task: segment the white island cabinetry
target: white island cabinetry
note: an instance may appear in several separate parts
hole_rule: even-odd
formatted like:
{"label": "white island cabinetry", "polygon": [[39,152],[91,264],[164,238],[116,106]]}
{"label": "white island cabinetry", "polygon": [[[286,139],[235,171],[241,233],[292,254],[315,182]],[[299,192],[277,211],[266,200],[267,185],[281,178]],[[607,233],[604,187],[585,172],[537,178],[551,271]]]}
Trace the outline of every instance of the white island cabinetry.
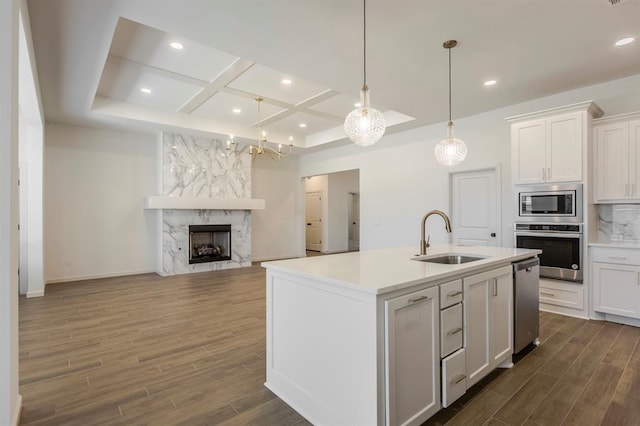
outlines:
{"label": "white island cabinetry", "polygon": [[467,387],[472,386],[503,362],[510,359],[513,349],[512,339],[513,333],[513,290],[512,271],[511,267],[505,267],[468,277],[463,280],[464,286],[465,339],[467,378]]}
{"label": "white island cabinetry", "polygon": [[386,396],[387,424],[419,424],[428,419],[440,409],[440,359],[439,336],[439,292],[436,286],[385,301],[385,365],[387,389]]}
{"label": "white island cabinetry", "polygon": [[[480,256],[480,260],[459,265],[451,265],[414,261],[415,248],[378,250],[262,263],[267,269],[267,311],[266,386],[285,402],[314,424],[418,425],[465,392],[467,386],[465,356],[466,347],[460,347],[470,321],[462,322],[462,308],[467,302],[462,283],[473,275],[486,281],[483,296],[489,303],[487,332],[478,348],[470,347],[477,352],[483,347],[488,348],[491,359],[487,371],[511,357],[512,303],[511,263],[536,256],[541,251],[511,248],[435,246],[429,248],[431,256],[438,253],[461,253]],[[442,333],[451,333],[448,339],[441,340]]]}

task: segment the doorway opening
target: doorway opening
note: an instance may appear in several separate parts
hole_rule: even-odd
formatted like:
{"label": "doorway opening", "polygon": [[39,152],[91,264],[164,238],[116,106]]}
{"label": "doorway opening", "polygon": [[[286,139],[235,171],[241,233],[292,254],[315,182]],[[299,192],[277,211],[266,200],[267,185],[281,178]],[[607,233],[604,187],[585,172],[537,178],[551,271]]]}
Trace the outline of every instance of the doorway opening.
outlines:
{"label": "doorway opening", "polygon": [[360,195],[359,170],[349,170],[304,178],[305,206],[304,221],[304,244],[307,256],[311,256],[352,251],[358,251],[360,247]]}

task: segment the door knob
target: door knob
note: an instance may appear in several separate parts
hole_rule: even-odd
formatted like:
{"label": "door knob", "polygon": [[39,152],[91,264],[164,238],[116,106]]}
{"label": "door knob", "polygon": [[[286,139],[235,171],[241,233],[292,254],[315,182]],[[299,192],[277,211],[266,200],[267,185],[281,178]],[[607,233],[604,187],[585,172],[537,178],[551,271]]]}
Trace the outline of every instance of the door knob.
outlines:
{"label": "door knob", "polygon": [[493,232],[489,235],[494,238],[496,237],[496,233],[494,232]]}

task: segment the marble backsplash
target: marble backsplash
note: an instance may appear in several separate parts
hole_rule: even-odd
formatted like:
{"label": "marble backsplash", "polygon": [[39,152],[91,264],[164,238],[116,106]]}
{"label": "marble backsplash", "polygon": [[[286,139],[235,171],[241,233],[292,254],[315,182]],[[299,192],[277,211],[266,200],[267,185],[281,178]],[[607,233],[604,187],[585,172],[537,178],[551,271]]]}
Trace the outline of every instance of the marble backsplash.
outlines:
{"label": "marble backsplash", "polygon": [[[162,213],[162,255],[159,273],[164,276],[242,267],[251,265],[251,210],[180,210],[164,209]],[[220,141],[168,133],[164,133],[162,140],[162,191],[164,196],[196,198],[251,198],[251,158],[247,156],[228,155],[226,144]],[[232,260],[194,264],[188,264],[189,250],[189,225],[203,225],[230,224],[232,229],[231,234]]]}
{"label": "marble backsplash", "polygon": [[602,204],[598,206],[598,240],[602,242],[621,242],[640,243],[640,204]]}

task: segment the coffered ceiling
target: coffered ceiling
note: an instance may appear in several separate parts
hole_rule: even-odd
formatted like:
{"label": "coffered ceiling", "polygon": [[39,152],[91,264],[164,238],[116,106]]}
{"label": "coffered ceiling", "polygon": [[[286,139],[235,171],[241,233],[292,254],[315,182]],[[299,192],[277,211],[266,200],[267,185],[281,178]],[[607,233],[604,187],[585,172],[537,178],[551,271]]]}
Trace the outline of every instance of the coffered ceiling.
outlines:
{"label": "coffered ceiling", "polygon": [[[262,97],[260,123],[270,141],[285,143],[292,137],[299,153],[346,143],[342,125],[345,116],[354,108],[362,81],[362,2],[358,0],[298,1],[292,0],[28,0],[28,4],[46,120],[149,132],[168,130],[201,134],[225,139],[232,133],[239,141],[257,138],[257,96]],[[624,35],[640,38],[640,0],[623,0],[612,6],[608,0],[491,0],[485,3],[472,0],[368,0],[368,78],[373,106],[385,113],[389,133],[443,121],[447,118],[447,53],[441,42],[455,37],[460,43],[453,53],[453,119],[562,91],[625,76],[640,73],[640,40],[620,48],[613,43]],[[482,85],[488,79],[498,80],[494,87]],[[180,42],[181,49],[170,46]]]}

